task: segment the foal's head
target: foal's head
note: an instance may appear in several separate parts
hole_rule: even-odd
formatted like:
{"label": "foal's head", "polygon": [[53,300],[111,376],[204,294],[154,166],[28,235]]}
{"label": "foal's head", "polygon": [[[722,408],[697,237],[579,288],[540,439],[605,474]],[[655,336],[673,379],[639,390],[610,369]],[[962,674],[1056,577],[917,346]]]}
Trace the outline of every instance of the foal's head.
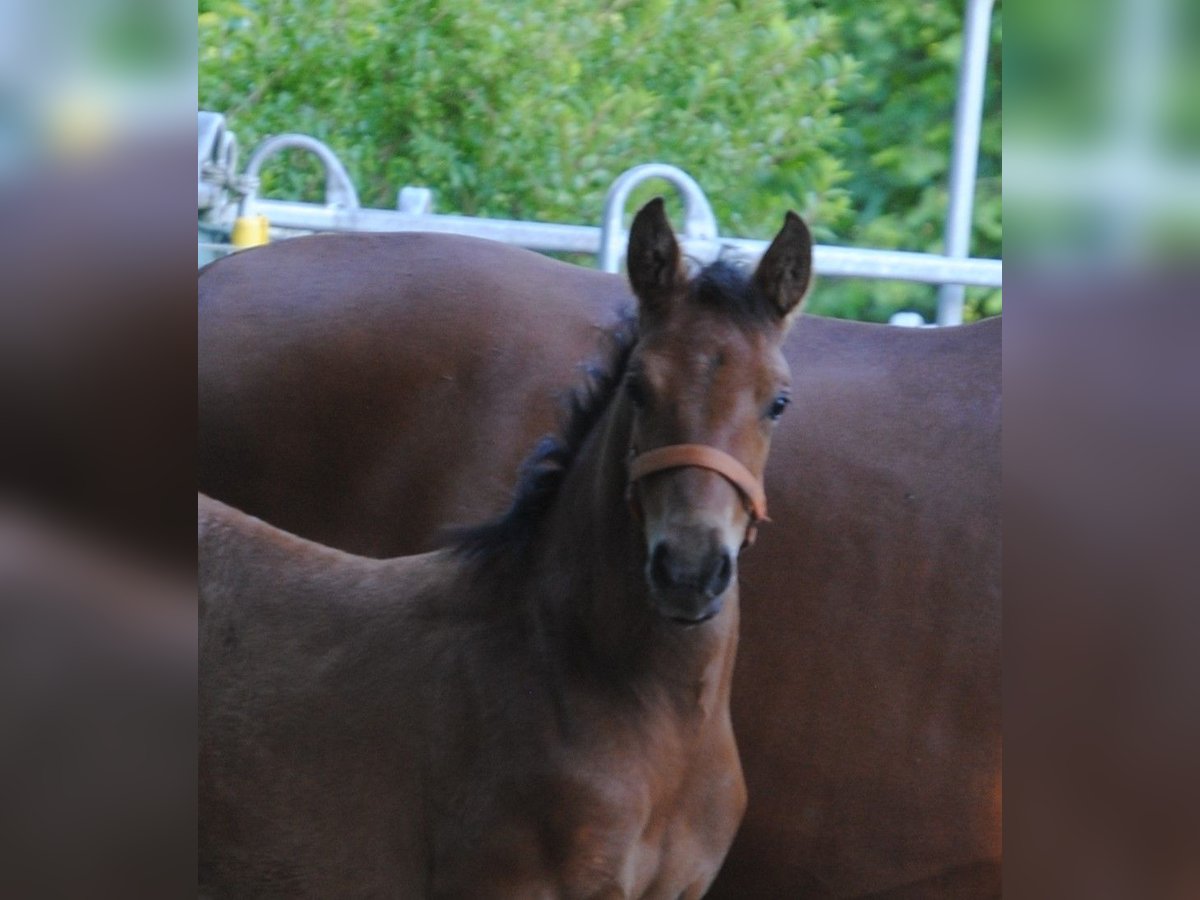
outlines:
{"label": "foal's head", "polygon": [[660,197],[643,207],[632,224],[628,254],[629,280],[638,299],[639,340],[627,369],[624,388],[633,411],[630,484],[630,503],[643,522],[651,600],[659,613],[681,624],[700,624],[718,613],[735,573],[739,550],[753,539],[756,522],[766,514],[761,485],[773,428],[789,402],[789,372],[780,345],[808,289],[811,273],[811,235],[802,220],[792,213],[750,277],[719,261],[689,279]]}

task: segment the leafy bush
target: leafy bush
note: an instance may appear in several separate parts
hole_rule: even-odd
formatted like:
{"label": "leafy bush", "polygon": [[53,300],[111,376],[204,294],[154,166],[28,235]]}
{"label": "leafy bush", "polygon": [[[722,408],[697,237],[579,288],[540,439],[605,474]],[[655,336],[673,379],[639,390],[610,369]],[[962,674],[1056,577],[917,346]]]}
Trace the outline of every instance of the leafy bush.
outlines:
{"label": "leafy bush", "polygon": [[[393,4],[370,0],[317,0],[299,5],[281,0],[238,3],[204,0],[201,5],[201,105],[224,112],[245,145],[282,130],[307,132],[330,144],[346,164],[366,205],[392,205],[398,186],[415,183],[435,188],[438,211],[550,221],[599,222],[606,190],[615,176],[630,166],[653,160],[677,164],[698,179],[707,191],[725,233],[768,235],[779,226],[784,208],[792,205],[827,227],[845,219],[849,202],[837,185],[847,177],[835,154],[841,123],[833,110],[854,66],[838,49],[835,20],[824,12],[788,16],[779,3],[747,4],[742,8],[717,0],[612,4],[605,10],[581,0],[499,3],[476,0]],[[266,179],[266,189],[315,196],[320,187],[312,172],[290,173],[277,166]]]}
{"label": "leafy bush", "polygon": [[[844,137],[841,145],[842,161],[852,175],[846,186],[856,212],[841,239],[854,246],[943,253],[951,147],[962,45],[963,3],[959,0],[926,0],[900,4],[889,0],[862,0],[841,18],[843,45],[859,64],[860,77],[852,81],[843,95]],[[973,256],[999,257],[1001,253],[1001,155],[1000,56],[1001,16],[996,12],[992,24],[971,247]],[[820,298],[822,310],[844,317],[884,321],[899,309],[919,310],[930,321],[936,312],[937,288],[910,282],[824,281]],[[1000,290],[968,289],[964,316],[969,319],[1000,313]],[[828,4],[831,9],[847,10],[844,4]]]}
{"label": "leafy bush", "polygon": [[[437,211],[555,222],[599,222],[608,185],[624,169],[648,161],[672,162],[694,175],[709,196],[723,234],[765,238],[775,233],[787,207],[805,214],[822,242],[939,250],[956,71],[957,1],[938,0],[911,7],[870,0],[853,7],[795,0],[641,0],[597,4],[580,0],[455,0],[391,3],[380,0],[200,0],[200,104],[225,113],[245,148],[285,130],[310,134],[328,143],[345,163],[365,206],[392,206],[397,188],[410,183],[434,188]],[[883,319],[896,304],[928,310],[929,288],[873,282],[866,286],[824,281],[819,312]],[[318,199],[324,186],[314,163],[299,155],[269,165],[263,177],[263,194]],[[999,245],[999,209],[981,203],[977,253]],[[648,187],[634,196],[632,206],[653,193]],[[998,111],[988,141],[999,136]]]}

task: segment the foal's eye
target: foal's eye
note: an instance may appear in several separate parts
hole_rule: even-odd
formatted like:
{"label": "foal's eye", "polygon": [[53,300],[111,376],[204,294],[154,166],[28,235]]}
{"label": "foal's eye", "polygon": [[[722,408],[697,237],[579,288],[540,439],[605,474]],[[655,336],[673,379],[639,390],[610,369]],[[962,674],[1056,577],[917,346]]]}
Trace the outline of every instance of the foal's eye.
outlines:
{"label": "foal's eye", "polygon": [[781,394],[774,399],[768,409],[767,416],[772,420],[778,420],[790,402],[790,397]]}
{"label": "foal's eye", "polygon": [[630,401],[636,408],[643,408],[646,403],[646,395],[644,386],[639,378],[631,377],[626,381],[626,391]]}

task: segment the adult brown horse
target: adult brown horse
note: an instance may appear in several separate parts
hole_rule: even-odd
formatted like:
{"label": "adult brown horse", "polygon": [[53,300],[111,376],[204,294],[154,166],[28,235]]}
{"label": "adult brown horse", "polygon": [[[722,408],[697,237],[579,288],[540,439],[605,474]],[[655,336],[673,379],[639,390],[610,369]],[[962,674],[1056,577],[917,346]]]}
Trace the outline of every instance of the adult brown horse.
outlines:
{"label": "adult brown horse", "polygon": [[[999,893],[1000,654],[999,563],[1000,322],[996,320],[959,328],[914,331],[803,316],[784,349],[794,371],[793,408],[780,422],[768,471],[774,517],[743,566],[742,652],[734,682],[733,715],[750,794],[746,819],[711,895],[731,898],[880,895],[987,897]],[[519,460],[533,437],[553,427],[556,394],[574,382],[577,363],[594,355],[597,335],[631,299],[624,280],[501,245],[455,236],[402,234],[306,237],[239,254],[210,266],[200,278],[200,487],[273,522],[343,549],[383,556],[430,548],[443,525],[480,520],[504,508]]]}
{"label": "adult brown horse", "polygon": [[719,262],[688,279],[659,198],[637,214],[630,235],[630,279],[638,298],[637,335],[593,397],[578,408],[562,443],[550,443],[535,457],[520,495],[504,518],[461,535],[452,549],[383,561],[346,554],[289,534],[203,496],[200,503],[201,688],[200,799],[202,889],[219,895],[699,898],[716,876],[745,808],[745,789],[728,711],[738,625],[736,557],[766,513],[761,481],[774,424],[788,403],[789,373],[780,347],[809,282],[812,244],[806,226],[792,213],[751,279]]}

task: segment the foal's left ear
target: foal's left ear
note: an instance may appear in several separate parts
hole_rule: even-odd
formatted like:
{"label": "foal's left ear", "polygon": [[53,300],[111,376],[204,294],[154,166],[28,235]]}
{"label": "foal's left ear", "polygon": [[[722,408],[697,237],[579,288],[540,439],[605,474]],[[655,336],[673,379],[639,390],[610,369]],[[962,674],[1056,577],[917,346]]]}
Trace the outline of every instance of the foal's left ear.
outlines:
{"label": "foal's left ear", "polygon": [[665,212],[663,197],[656,197],[640,209],[631,225],[627,258],[629,279],[642,311],[657,314],[665,311],[673,294],[684,279],[680,249]]}
{"label": "foal's left ear", "polygon": [[781,317],[787,319],[799,310],[812,281],[812,236],[805,222],[792,211],[788,211],[782,228],[761,259],[753,277],[755,285],[776,307]]}

